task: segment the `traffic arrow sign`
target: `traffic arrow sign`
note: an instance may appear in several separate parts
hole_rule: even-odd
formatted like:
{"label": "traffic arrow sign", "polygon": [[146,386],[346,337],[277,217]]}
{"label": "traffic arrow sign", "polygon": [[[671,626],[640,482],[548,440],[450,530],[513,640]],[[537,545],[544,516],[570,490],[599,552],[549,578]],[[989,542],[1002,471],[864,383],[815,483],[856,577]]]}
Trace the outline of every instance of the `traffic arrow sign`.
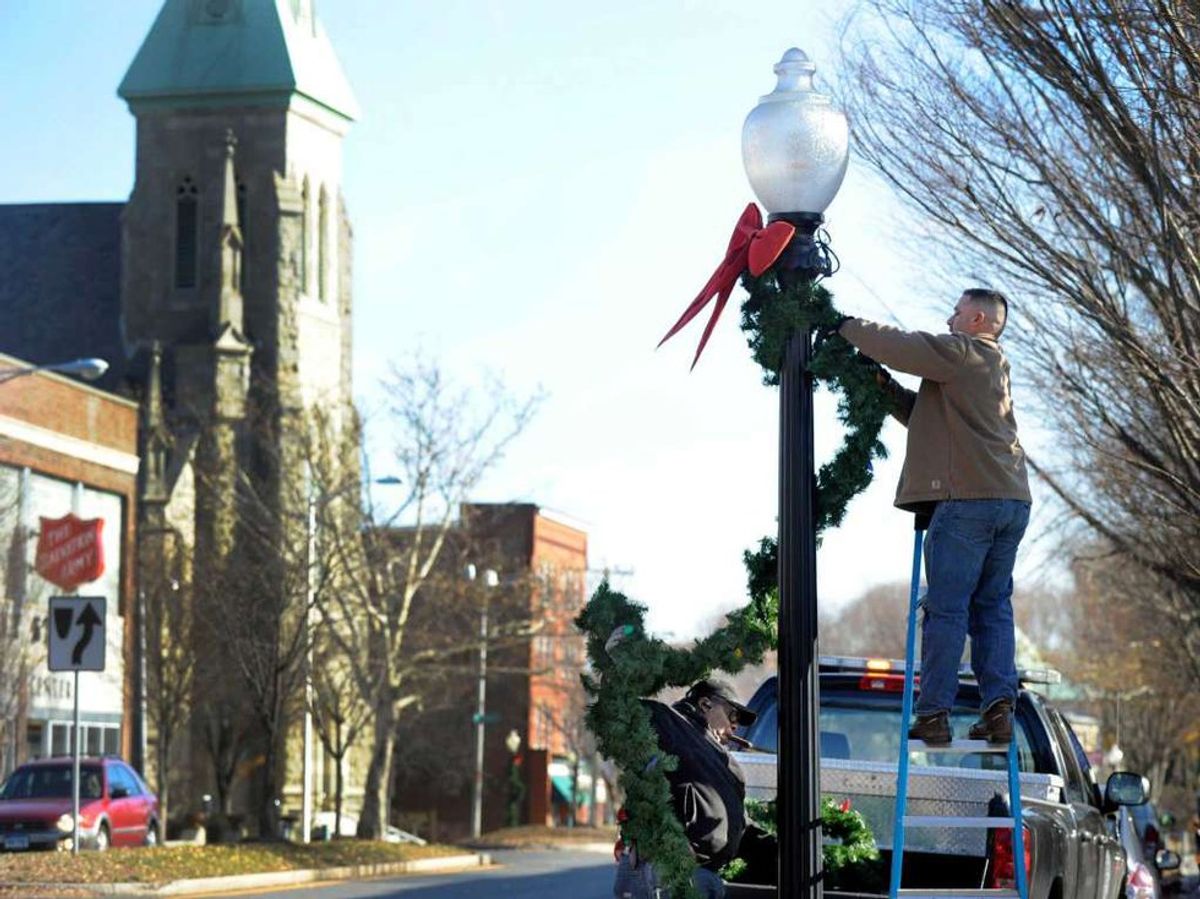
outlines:
{"label": "traffic arrow sign", "polygon": [[54,596],[49,599],[51,625],[49,632],[48,667],[50,671],[101,671],[105,670],[106,642],[105,628],[106,598],[101,596],[80,597],[72,596]]}

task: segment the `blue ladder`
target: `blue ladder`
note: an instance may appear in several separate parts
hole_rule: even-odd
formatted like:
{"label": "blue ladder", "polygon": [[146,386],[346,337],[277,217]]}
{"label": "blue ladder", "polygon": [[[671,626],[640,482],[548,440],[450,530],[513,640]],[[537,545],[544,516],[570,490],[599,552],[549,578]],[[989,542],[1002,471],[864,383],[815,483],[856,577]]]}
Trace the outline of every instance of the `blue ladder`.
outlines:
{"label": "blue ladder", "polygon": [[[1006,899],[1028,899],[1017,747],[1016,735],[1006,747],[979,740],[955,740],[949,744],[932,746],[918,740],[915,748],[910,747],[908,730],[913,711],[914,677],[914,651],[924,531],[919,529],[915,533],[911,584],[906,641],[905,676],[901,722],[901,742],[898,768],[889,895],[890,899],[913,897],[1002,897]],[[901,880],[906,831],[908,827],[935,828],[956,828],[1011,829],[1016,890],[978,888],[948,889],[901,889]],[[1007,754],[1008,783],[1011,817],[907,816],[910,758],[913,751],[930,751],[960,753],[989,752]]]}

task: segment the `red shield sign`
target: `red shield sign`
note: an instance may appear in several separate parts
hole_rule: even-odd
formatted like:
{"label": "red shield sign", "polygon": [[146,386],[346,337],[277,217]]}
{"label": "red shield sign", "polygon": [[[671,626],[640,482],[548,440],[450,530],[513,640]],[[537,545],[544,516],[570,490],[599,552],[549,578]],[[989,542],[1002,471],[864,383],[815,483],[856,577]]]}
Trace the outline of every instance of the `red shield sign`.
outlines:
{"label": "red shield sign", "polygon": [[99,578],[104,572],[103,548],[101,538],[104,519],[83,520],[72,514],[56,519],[40,517],[41,525],[34,566],[41,577],[60,588],[68,591]]}

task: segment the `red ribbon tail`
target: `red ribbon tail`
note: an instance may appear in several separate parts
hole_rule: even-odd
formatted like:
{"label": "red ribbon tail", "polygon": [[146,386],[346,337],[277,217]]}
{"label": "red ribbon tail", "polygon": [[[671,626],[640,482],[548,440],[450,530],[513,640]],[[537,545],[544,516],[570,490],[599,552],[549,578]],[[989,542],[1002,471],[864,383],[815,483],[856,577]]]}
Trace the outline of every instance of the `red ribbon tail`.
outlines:
{"label": "red ribbon tail", "polygon": [[694,369],[701,355],[730,296],[736,280],[726,282],[721,289],[712,313],[703,333],[695,354],[690,370]]}
{"label": "red ribbon tail", "polygon": [[720,274],[720,269],[717,270],[685,310],[677,321],[660,341],[656,348],[662,346],[668,339],[676,334],[700,312],[720,289],[718,278]]}

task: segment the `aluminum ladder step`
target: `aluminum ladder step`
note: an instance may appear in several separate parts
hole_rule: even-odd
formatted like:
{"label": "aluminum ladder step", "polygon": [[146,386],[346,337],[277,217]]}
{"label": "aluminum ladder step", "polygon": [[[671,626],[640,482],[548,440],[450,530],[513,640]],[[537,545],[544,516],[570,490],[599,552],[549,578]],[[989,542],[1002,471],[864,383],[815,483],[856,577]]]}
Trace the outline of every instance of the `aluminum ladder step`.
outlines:
{"label": "aluminum ladder step", "polygon": [[903,815],[903,822],[905,827],[942,827],[951,829],[994,828],[1013,829],[1016,821],[1011,817],[973,817],[951,816],[917,816]]}
{"label": "aluminum ladder step", "polygon": [[992,743],[985,740],[955,740],[947,744],[931,744],[924,741],[909,739],[909,753],[919,751],[937,753],[989,753],[1006,754],[1009,749],[1009,743],[999,744]]}
{"label": "aluminum ladder step", "polygon": [[1016,890],[1004,889],[989,889],[985,888],[973,889],[964,888],[960,889],[949,888],[943,889],[901,888],[897,895],[911,899],[968,899],[1019,899],[1019,894]]}

